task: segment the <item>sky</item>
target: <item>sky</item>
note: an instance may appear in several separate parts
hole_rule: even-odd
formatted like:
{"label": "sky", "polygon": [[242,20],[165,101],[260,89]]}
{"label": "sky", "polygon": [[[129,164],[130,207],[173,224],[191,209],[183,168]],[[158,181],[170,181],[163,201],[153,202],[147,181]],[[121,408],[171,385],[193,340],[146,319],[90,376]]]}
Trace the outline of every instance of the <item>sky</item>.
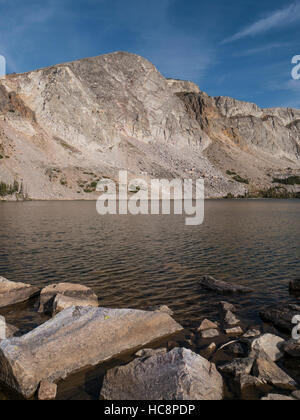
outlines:
{"label": "sky", "polygon": [[300,0],[289,1],[277,0],[150,0],[0,0],[0,54],[7,59],[7,71],[20,73],[55,64],[117,51],[126,51],[141,55],[151,61],[165,77],[195,81],[203,91],[212,96],[229,96],[256,103],[263,107],[279,106],[300,108],[300,80],[293,80],[291,73],[294,66],[291,59],[296,55],[300,55]]}

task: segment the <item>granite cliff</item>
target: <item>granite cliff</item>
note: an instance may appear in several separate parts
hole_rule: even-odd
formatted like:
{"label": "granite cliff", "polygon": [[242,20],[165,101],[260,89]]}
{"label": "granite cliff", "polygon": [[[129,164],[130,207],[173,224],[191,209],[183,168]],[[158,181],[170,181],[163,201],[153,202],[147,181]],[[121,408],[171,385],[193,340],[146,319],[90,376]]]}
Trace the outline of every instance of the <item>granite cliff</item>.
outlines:
{"label": "granite cliff", "polygon": [[242,196],[276,188],[292,192],[298,191],[298,177],[300,173],[300,110],[286,109],[261,109],[255,105],[224,97],[212,98],[204,93],[193,83],[177,80],[165,79],[149,61],[133,54],[119,52],[59,65],[23,74],[10,75],[0,81],[0,199],[93,199],[97,197],[95,189],[98,180],[104,177],[116,180],[120,169],[127,169],[132,177],[155,178],[205,178],[207,197]]}

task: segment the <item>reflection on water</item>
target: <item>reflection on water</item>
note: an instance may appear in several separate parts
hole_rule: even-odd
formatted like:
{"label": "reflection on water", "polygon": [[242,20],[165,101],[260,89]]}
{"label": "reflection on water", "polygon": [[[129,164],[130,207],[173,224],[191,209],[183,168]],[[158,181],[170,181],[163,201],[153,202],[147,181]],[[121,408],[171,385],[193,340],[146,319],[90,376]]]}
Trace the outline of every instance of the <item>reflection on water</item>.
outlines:
{"label": "reflection on water", "polygon": [[237,298],[247,318],[256,318],[257,307],[288,298],[288,280],[299,276],[299,240],[300,226],[299,219],[300,201],[245,200],[241,201],[206,201],[205,222],[202,226],[186,227],[182,216],[98,216],[94,202],[48,202],[0,203],[0,274],[11,280],[31,283],[41,287],[54,282],[70,282],[81,283],[91,287],[98,293],[102,306],[113,307],[145,308],[159,304],[166,304],[175,310],[177,319],[188,327],[195,326],[203,316],[215,316],[218,297],[199,288],[198,279],[206,274],[235,283],[246,285],[255,289],[255,294]]}
{"label": "reflection on water", "polygon": [[[219,279],[249,286],[254,289],[254,294],[226,298],[239,306],[245,327],[259,323],[258,311],[266,305],[296,299],[288,296],[288,280],[299,276],[299,242],[300,226],[299,219],[300,201],[210,201],[206,202],[205,222],[202,226],[186,227],[184,216],[99,216],[96,212],[95,202],[50,202],[0,203],[0,275],[14,281],[26,282],[42,287],[54,282],[72,282],[84,284],[94,289],[100,298],[102,306],[118,308],[126,307],[144,309],[160,304],[166,304],[175,311],[175,318],[187,328],[196,328],[204,317],[217,320],[217,305],[224,297],[202,290],[197,281],[207,273]],[[78,374],[60,385],[60,398],[87,399],[99,396],[100,379],[98,370],[88,374]],[[47,319],[33,310],[34,301],[1,312],[12,324],[20,327],[24,333]],[[190,345],[193,350],[199,352],[203,342]],[[227,341],[221,336],[216,343]],[[187,346],[186,341],[178,344]]]}

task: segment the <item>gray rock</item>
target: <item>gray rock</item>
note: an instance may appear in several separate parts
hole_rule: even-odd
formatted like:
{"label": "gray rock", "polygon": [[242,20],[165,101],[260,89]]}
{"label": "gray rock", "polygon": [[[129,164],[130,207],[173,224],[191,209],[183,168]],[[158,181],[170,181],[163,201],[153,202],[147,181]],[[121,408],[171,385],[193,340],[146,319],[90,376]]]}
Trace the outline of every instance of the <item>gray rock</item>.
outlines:
{"label": "gray rock", "polygon": [[264,383],[277,388],[282,389],[290,390],[292,391],[297,389],[297,385],[295,381],[281,369],[271,360],[266,357],[264,358],[258,358],[254,363],[253,367],[253,371],[254,375]]}
{"label": "gray rock", "polygon": [[0,308],[4,308],[13,305],[24,302],[35,296],[39,293],[39,289],[33,286],[26,284],[22,283],[18,283],[10,281],[0,276]]}
{"label": "gray rock", "polygon": [[250,375],[254,362],[254,358],[247,357],[249,358],[244,358],[236,359],[231,362],[228,362],[218,367],[218,368],[221,372],[234,377],[242,375]]}
{"label": "gray rock", "polygon": [[40,384],[38,394],[38,400],[45,401],[55,400],[56,399],[57,391],[57,385],[53,383],[46,381],[42,381]]}
{"label": "gray rock", "polygon": [[205,359],[189,350],[182,348],[177,348],[164,355],[157,355],[144,361],[137,359],[128,365],[116,368],[108,371],[104,379],[101,395],[105,400],[184,400],[223,400],[223,380],[221,376],[217,371],[216,367]]}
{"label": "gray rock", "polygon": [[[71,306],[98,306],[98,298],[96,294],[89,288],[85,286],[77,284],[67,283],[60,283],[47,286],[42,290],[40,294],[39,309],[39,313],[46,313],[48,314],[57,313],[61,310]],[[71,299],[74,299],[74,305],[71,304]],[[82,305],[78,305],[81,301]]]}
{"label": "gray rock", "polygon": [[210,276],[204,276],[202,280],[200,280],[200,285],[205,288],[218,293],[223,294],[231,294],[246,293],[250,293],[253,291],[247,287],[246,287],[239,285],[234,285],[223,281],[217,280],[214,278]]}
{"label": "gray rock", "polygon": [[282,347],[285,341],[285,340],[280,337],[276,336],[272,334],[264,334],[252,342],[251,349],[252,350],[257,353],[258,358],[261,353],[262,352],[266,354],[273,361],[277,361],[281,358],[283,357]]}
{"label": "gray rock", "polygon": [[159,339],[165,338],[181,331],[182,327],[173,320],[169,315],[158,312],[148,312],[124,309],[120,310],[88,307],[72,307],[63,311],[49,321],[22,337],[3,341],[0,345],[0,381],[7,386],[27,398],[31,397],[35,392],[40,382],[46,380],[50,382],[56,382],[78,371],[107,361],[123,353],[129,352],[137,348],[146,346]]}

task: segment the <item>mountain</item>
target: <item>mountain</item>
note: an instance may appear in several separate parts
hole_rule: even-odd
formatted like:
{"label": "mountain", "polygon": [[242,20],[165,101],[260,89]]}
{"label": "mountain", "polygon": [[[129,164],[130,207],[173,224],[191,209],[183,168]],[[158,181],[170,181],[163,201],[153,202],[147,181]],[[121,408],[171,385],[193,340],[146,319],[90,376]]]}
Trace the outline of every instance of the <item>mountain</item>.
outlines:
{"label": "mountain", "polygon": [[156,178],[205,178],[207,197],[242,196],[246,194],[258,194],[262,191],[297,191],[300,171],[300,110],[279,108],[273,109],[262,109],[255,105],[225,97],[211,98],[191,82],[164,78],[150,62],[139,56],[123,52],[119,52],[58,65],[24,74],[14,74],[0,80],[0,199],[94,199],[98,195],[95,191],[96,182],[102,178],[118,179],[118,170],[127,169],[131,177]]}

